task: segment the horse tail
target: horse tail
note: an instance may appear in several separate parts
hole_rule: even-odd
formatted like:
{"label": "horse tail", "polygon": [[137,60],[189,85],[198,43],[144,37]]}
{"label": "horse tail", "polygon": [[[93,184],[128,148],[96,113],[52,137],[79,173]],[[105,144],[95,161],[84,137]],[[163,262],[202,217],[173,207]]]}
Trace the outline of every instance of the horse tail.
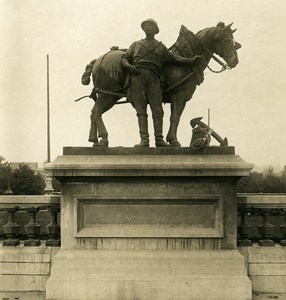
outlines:
{"label": "horse tail", "polygon": [[85,71],[82,76],[81,79],[81,83],[84,85],[89,85],[93,67],[96,61],[96,59],[93,60],[86,66]]}

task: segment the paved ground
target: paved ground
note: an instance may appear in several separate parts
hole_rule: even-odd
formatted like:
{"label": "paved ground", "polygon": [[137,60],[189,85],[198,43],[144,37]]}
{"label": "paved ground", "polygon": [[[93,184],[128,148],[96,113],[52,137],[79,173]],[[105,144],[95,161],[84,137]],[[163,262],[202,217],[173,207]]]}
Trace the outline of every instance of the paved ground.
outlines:
{"label": "paved ground", "polygon": [[[12,292],[6,293],[0,292],[0,300],[44,300],[46,299],[45,294],[45,292]],[[253,300],[268,300],[273,299],[282,300],[286,300],[286,294],[272,294],[254,293],[253,296]],[[220,300],[224,300],[222,299],[217,299]]]}
{"label": "paved ground", "polygon": [[0,292],[0,300],[44,300],[46,299],[45,294],[45,292],[4,292]]}
{"label": "paved ground", "polygon": [[253,293],[253,300],[267,300],[271,299],[286,300],[286,294],[269,294],[257,293]]}

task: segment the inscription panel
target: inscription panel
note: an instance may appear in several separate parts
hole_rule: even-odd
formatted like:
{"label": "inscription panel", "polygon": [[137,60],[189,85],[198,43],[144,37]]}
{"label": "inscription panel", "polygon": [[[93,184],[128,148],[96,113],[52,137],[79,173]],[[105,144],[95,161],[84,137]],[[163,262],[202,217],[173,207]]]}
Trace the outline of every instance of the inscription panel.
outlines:
{"label": "inscription panel", "polygon": [[154,198],[134,198],[130,199],[124,198],[101,197],[99,196],[94,198],[81,196],[74,197],[77,203],[75,213],[75,218],[77,223],[75,237],[223,237],[223,221],[222,196],[205,195],[201,197],[197,196],[195,198],[187,197],[158,199]]}

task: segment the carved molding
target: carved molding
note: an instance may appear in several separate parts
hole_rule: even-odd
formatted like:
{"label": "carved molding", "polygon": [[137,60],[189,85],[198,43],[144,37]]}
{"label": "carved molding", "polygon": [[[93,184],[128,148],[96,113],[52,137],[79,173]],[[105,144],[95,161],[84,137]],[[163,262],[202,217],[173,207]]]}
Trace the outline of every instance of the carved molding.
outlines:
{"label": "carved molding", "polygon": [[78,238],[99,237],[121,238],[125,237],[130,238],[140,237],[151,238],[167,238],[208,238],[219,238],[223,237],[223,195],[216,195],[203,194],[194,196],[168,197],[116,196],[94,196],[76,195],[74,198],[74,213],[75,225],[74,236]]}

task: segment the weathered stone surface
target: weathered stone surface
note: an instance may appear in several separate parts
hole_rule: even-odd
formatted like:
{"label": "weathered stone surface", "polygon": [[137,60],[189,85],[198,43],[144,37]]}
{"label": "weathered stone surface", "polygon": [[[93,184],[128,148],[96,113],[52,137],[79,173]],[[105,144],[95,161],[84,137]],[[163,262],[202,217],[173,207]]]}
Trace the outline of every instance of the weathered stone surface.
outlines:
{"label": "weathered stone surface", "polygon": [[254,244],[254,247],[242,247],[239,249],[245,258],[248,266],[248,272],[251,279],[253,287],[253,291],[265,293],[269,292],[274,293],[286,293],[286,248],[278,245],[274,247],[260,247]]}
{"label": "weathered stone surface", "polygon": [[275,275],[271,276],[272,275],[268,275],[266,276],[251,276],[252,283],[254,292],[273,293],[286,293],[286,276],[279,276]]}
{"label": "weathered stone surface", "polygon": [[30,300],[46,300],[46,296],[45,291],[34,291],[28,292],[24,291],[16,292],[1,292],[0,290],[0,299],[6,299],[4,298],[11,300],[9,299]]}
{"label": "weathered stone surface", "polygon": [[0,292],[33,291],[46,291],[46,283],[50,273],[50,269],[52,258],[57,252],[59,248],[29,247],[24,248],[22,243],[20,246],[14,248],[6,247],[0,247]]}
{"label": "weathered stone surface", "polygon": [[269,248],[261,247],[247,247],[248,259],[249,263],[282,263],[286,264],[286,251],[285,247],[282,247],[278,245],[276,245],[276,246],[270,249]]}
{"label": "weathered stone surface", "polygon": [[98,147],[63,147],[63,155],[234,155],[235,151],[234,147],[228,146],[230,147],[210,146],[212,147],[208,147],[201,149],[193,149],[189,147],[175,148],[168,148],[161,147],[161,148],[127,147],[116,147],[112,148]]}
{"label": "weathered stone surface", "polygon": [[[168,239],[172,238],[176,239],[183,238],[185,242],[181,242],[181,245],[187,245],[191,238],[203,239],[201,238],[222,238],[214,243],[216,249],[234,249],[236,245],[236,207],[234,187],[234,182],[226,180],[216,183],[211,179],[197,179],[193,180],[185,178],[178,179],[168,178],[156,178],[156,180],[149,178],[108,178],[97,177],[96,182],[86,181],[82,182],[71,180],[71,182],[63,182],[62,186],[63,196],[62,203],[65,213],[61,218],[62,242],[63,249],[76,248],[83,245],[79,238],[89,238],[85,244],[95,245],[95,240],[101,243],[102,238],[111,239],[111,244],[115,245],[113,239],[117,237],[124,238],[141,238]],[[116,200],[119,206],[128,202],[131,208],[139,203],[147,203],[148,210],[153,204],[157,211],[157,215],[153,211],[153,221],[146,215],[146,224],[118,223],[118,215],[121,210],[115,211],[112,200]],[[186,221],[179,220],[166,224],[166,216],[161,216],[159,206],[174,205],[181,205],[189,202],[190,220]],[[89,217],[84,213],[86,210],[85,206],[90,207],[98,202],[105,206],[106,214],[102,214],[101,218],[108,220],[104,225],[95,220],[87,222]],[[146,211],[146,205],[141,205],[141,212],[137,210],[137,216],[141,221]],[[196,245],[201,245],[205,250],[203,241]],[[111,205],[112,210],[108,211],[107,205]],[[102,245],[108,245],[109,241],[105,241]],[[230,216],[232,211],[235,216]]]}
{"label": "weathered stone surface", "polygon": [[255,264],[250,264],[249,267],[249,274],[252,276],[285,276],[286,278],[286,263],[277,263],[267,262],[269,263]]}
{"label": "weathered stone surface", "polygon": [[10,208],[15,206],[19,206],[22,208],[36,207],[42,205],[47,205],[56,204],[60,202],[60,196],[54,195],[8,195],[10,196],[5,195],[1,195],[1,199],[0,206],[1,209],[6,208]]}
{"label": "weathered stone surface", "polygon": [[170,176],[181,177],[185,176],[190,177],[195,177],[216,176],[220,177],[229,176],[236,177],[247,176],[253,166],[243,161],[239,156],[233,155],[155,155],[67,155],[59,157],[50,164],[46,165],[45,168],[49,176],[54,176],[60,179],[67,177],[90,177],[105,176],[103,177],[118,176],[136,177],[147,176],[166,177]]}
{"label": "weathered stone surface", "polygon": [[104,195],[97,197],[77,198],[77,212],[78,218],[74,220],[77,224],[76,237],[93,237],[97,236],[102,237],[174,237],[223,237],[223,225],[221,216],[223,215],[222,196],[198,196],[178,197],[174,196],[169,198],[162,196],[160,200],[157,196],[149,197],[135,197],[121,196],[117,193],[116,197],[111,198]]}
{"label": "weathered stone surface", "polygon": [[30,275],[28,274],[35,275],[45,275],[43,274],[49,275],[50,273],[50,263],[29,263],[9,262],[11,263],[4,262],[0,262],[0,274],[5,275],[15,275],[13,274],[22,275]]}
{"label": "weathered stone surface", "polygon": [[[55,258],[47,288],[47,299],[115,299],[119,300],[138,299],[196,299],[251,299],[251,284],[246,274],[244,259],[236,250],[236,181],[242,176],[247,175],[252,166],[235,154],[214,152],[191,154],[189,149],[110,149],[98,150],[97,149],[65,149],[64,155],[59,157],[53,162],[45,166],[50,176],[56,176],[62,183],[61,214],[61,250]],[[203,251],[182,251],[184,250],[205,250]]]}
{"label": "weathered stone surface", "polygon": [[46,283],[49,277],[48,275],[22,275],[15,274],[13,275],[0,275],[0,291],[8,291],[12,292],[19,291],[45,291],[46,289]]}
{"label": "weathered stone surface", "polygon": [[251,298],[251,281],[247,278],[243,258],[238,251],[113,251],[61,250],[55,258],[52,277],[47,284],[47,299],[109,299],[123,300],[134,299],[148,300],[152,299],[161,300],[165,299],[193,299],[197,300],[214,299],[241,299],[246,300]]}
{"label": "weathered stone surface", "polygon": [[[50,254],[42,253],[38,253],[40,252],[36,250],[38,249],[21,248],[8,249],[7,247],[0,249],[0,261],[3,262],[11,262],[22,263],[20,262],[27,263],[41,263],[50,262],[51,258]],[[25,251],[27,250],[25,249],[29,250],[31,251]]]}

